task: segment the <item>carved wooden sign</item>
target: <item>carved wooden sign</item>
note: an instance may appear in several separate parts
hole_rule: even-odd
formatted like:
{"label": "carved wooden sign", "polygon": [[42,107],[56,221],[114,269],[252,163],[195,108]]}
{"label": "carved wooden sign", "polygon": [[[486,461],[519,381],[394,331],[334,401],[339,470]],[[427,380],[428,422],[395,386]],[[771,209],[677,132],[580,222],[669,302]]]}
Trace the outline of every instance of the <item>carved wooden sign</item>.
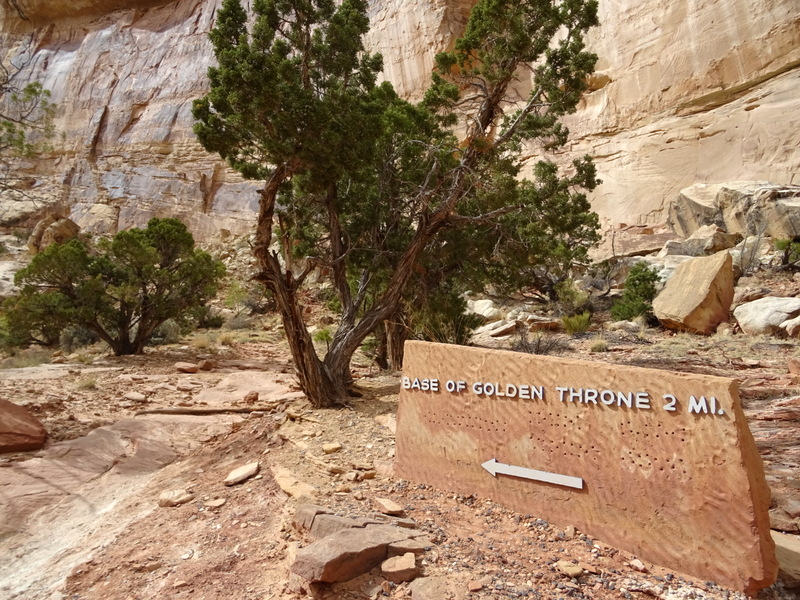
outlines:
{"label": "carved wooden sign", "polygon": [[573,525],[584,532],[651,562],[752,594],[774,582],[778,571],[768,518],[770,496],[761,461],[739,403],[737,385],[732,379],[423,342],[407,342],[397,421],[395,472],[398,476],[465,494],[475,494],[561,525]]}

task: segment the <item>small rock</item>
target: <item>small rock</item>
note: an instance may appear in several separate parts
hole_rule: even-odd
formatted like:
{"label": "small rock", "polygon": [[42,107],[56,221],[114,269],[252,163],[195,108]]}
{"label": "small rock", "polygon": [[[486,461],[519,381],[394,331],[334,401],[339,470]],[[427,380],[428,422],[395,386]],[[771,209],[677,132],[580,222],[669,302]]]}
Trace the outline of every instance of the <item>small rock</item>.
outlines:
{"label": "small rock", "polygon": [[381,564],[382,575],[389,581],[395,583],[399,583],[411,581],[419,574],[416,566],[415,553],[409,552],[399,556],[388,559]]}
{"label": "small rock", "polygon": [[152,561],[140,566],[139,571],[146,572],[153,572],[161,568],[164,565],[159,561]]}
{"label": "small rock", "polygon": [[332,443],[327,443],[322,446],[322,451],[323,449],[324,454],[332,454],[337,452],[341,450],[343,446],[338,442],[334,442]]}
{"label": "small rock", "polygon": [[381,513],[394,516],[403,516],[405,512],[402,506],[392,500],[385,498],[375,498],[374,502],[377,509]]}
{"label": "small rock", "polygon": [[468,583],[468,591],[471,592],[478,592],[482,590],[484,586],[483,585],[480,581],[475,580]]}
{"label": "small rock", "polygon": [[246,404],[252,404],[256,403],[259,399],[259,393],[256,391],[249,391],[244,395],[243,402]]}
{"label": "small rock", "polygon": [[565,537],[567,540],[571,540],[575,538],[576,531],[574,526],[567,526],[564,531]]}
{"label": "small rock", "polygon": [[258,462],[253,462],[237,468],[230,472],[224,481],[224,485],[231,486],[240,483],[259,473],[260,466]]}
{"label": "small rock", "polygon": [[583,573],[583,569],[578,565],[566,560],[562,560],[555,563],[555,568],[563,574],[571,578],[577,578]]}
{"label": "small rock", "polygon": [[146,397],[143,393],[133,391],[129,391],[123,395],[123,399],[134,402],[142,402],[146,401]]}
{"label": "small rock", "polygon": [[643,573],[647,573],[648,569],[640,559],[634,559],[629,562],[629,566],[634,570]]}
{"label": "small rock", "polygon": [[197,373],[199,368],[197,364],[185,362],[177,362],[174,366],[177,371],[183,373]]}
{"label": "small rock", "polygon": [[205,359],[200,361],[197,365],[200,370],[207,371],[211,371],[217,367],[216,361],[209,359]]}
{"label": "small rock", "polygon": [[179,581],[174,582],[172,586],[173,589],[177,589],[185,587],[186,587],[190,584],[186,581],[182,580],[177,580]]}
{"label": "small rock", "polygon": [[[297,498],[299,502],[311,503],[318,492],[316,487],[306,482],[299,480],[293,472],[283,467],[275,466],[273,469],[273,475],[278,486],[288,495],[292,497]],[[309,500],[302,500],[305,496]]]}
{"label": "small rock", "polygon": [[223,506],[226,502],[226,498],[217,498],[204,502],[204,506],[211,508],[219,508]]}
{"label": "small rock", "polygon": [[181,505],[191,501],[194,499],[194,494],[185,490],[173,490],[164,492],[159,496],[158,503],[160,507],[173,507]]}

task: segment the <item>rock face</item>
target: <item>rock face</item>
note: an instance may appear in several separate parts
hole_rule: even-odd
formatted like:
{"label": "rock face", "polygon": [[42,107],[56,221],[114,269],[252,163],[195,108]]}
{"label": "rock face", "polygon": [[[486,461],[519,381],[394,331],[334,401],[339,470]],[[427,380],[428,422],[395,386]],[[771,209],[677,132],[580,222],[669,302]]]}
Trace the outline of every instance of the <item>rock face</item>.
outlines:
{"label": "rock face", "polygon": [[[722,378],[465,347],[407,341],[403,375],[412,378],[439,378],[439,392],[401,389],[397,420],[395,472],[402,479],[433,484],[456,493],[491,498],[520,512],[535,515],[557,525],[568,525],[651,562],[753,594],[775,580],[777,565],[769,527],[770,494],[759,455],[738,400],[736,381]],[[480,467],[495,458],[495,477]],[[459,380],[467,385],[461,392],[448,392]]]}
{"label": "rock face", "polygon": [[704,227],[718,225],[733,234],[781,239],[792,238],[800,235],[800,185],[776,185],[766,182],[739,181],[717,184],[695,184],[683,190],[669,206],[669,224],[680,235],[691,236]]}
{"label": "rock face", "polygon": [[43,426],[27,409],[0,398],[0,453],[34,450],[40,449],[44,444],[47,434]]}
{"label": "rock face", "polygon": [[734,293],[732,258],[728,252],[720,252],[712,256],[696,258],[680,264],[652,304],[655,315],[664,326],[670,329],[706,334],[713,333],[719,324],[728,320],[729,312]]}
{"label": "rock face", "polygon": [[[233,233],[249,231],[255,214],[258,184],[245,182],[199,146],[192,133],[191,101],[206,91],[206,69],[214,61],[207,35],[221,0],[136,0],[132,2],[88,0],[21,0],[2,4],[0,35],[7,59],[14,57],[27,65],[19,80],[41,81],[59,106],[58,127],[62,133],[49,157],[22,166],[35,182],[36,201],[24,206],[33,212],[46,203],[62,203],[83,231],[109,232],[144,223],[152,216],[180,216],[200,240],[224,228]],[[600,27],[590,35],[590,47],[601,57],[591,91],[569,125],[575,136],[574,155],[595,154],[603,183],[593,194],[594,209],[611,222],[661,222],[667,218],[668,204],[680,190],[695,183],[747,179],[791,183],[800,166],[800,19],[795,0],[723,0],[665,5],[654,0],[600,0]],[[384,0],[370,4],[371,31],[367,43],[385,56],[385,75],[404,96],[417,100],[427,85],[435,53],[448,47],[463,28],[474,0],[416,0],[412,3]],[[0,211],[4,222],[23,220],[22,202]]]}

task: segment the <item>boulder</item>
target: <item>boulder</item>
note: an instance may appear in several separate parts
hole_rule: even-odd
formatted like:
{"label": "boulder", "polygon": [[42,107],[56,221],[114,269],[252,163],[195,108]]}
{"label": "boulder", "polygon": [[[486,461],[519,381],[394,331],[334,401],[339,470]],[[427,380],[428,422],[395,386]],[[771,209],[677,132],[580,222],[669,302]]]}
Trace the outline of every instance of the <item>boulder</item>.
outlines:
{"label": "boulder", "polygon": [[[80,230],[78,225],[68,218],[63,218],[51,223],[42,231],[41,236],[36,245],[35,252],[41,251],[53,244],[58,243],[64,243],[76,237]],[[31,248],[31,243],[29,239],[29,251]]]}
{"label": "boulder", "polygon": [[771,534],[776,546],[776,553],[780,567],[780,577],[788,588],[793,589],[800,588],[800,538],[775,531],[772,531]]}
{"label": "boulder", "polygon": [[419,573],[416,563],[415,554],[411,552],[401,555],[389,558],[382,563],[381,568],[382,575],[389,581],[395,583],[399,583],[413,581]]}
{"label": "boulder", "polygon": [[680,265],[653,302],[653,312],[662,325],[670,329],[706,334],[713,333],[718,325],[727,320],[734,293],[732,259],[729,253],[721,252],[708,257],[695,258]]}
{"label": "boulder", "polygon": [[490,321],[495,321],[502,318],[502,312],[491,299],[483,299],[481,300],[472,300],[468,301],[468,310],[485,318]]}
{"label": "boulder", "polygon": [[239,467],[230,472],[223,483],[227,486],[235,485],[241,483],[254,476],[260,471],[260,465],[258,461],[249,463]]}
{"label": "boulder", "polygon": [[413,536],[413,532],[388,525],[369,525],[363,528],[343,529],[316,541],[299,551],[291,568],[292,572],[310,582],[323,582],[330,583],[347,581],[365,573],[382,563],[387,557],[388,545]]}
{"label": "boulder", "polygon": [[668,240],[659,253],[660,257],[670,255],[703,256],[732,248],[742,241],[743,237],[740,233],[728,233],[722,228],[716,225],[702,225],[685,240]]}
{"label": "boulder", "polygon": [[43,447],[47,434],[43,425],[25,408],[0,398],[0,453],[37,450]]}
{"label": "boulder", "polygon": [[784,185],[760,181],[736,181],[716,184],[695,184],[682,190],[676,200],[670,204],[668,223],[678,234],[688,237],[704,225],[717,225],[732,233],[739,233],[744,236],[769,237],[780,239],[793,238],[800,234],[800,185]]}
{"label": "boulder", "polygon": [[800,298],[788,297],[776,297],[768,296],[737,306],[733,314],[743,332],[753,335],[761,334],[786,335],[786,331],[783,325],[800,315]]}

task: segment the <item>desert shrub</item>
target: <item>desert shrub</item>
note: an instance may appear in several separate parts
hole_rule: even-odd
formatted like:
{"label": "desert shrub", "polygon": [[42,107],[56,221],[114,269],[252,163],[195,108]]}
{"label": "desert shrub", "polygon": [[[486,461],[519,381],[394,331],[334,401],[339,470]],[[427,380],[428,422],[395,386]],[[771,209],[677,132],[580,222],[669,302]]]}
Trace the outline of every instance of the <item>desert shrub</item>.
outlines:
{"label": "desert shrub", "polygon": [[800,242],[789,239],[778,239],[774,241],[774,246],[777,251],[781,253],[781,265],[785,266],[792,265],[796,265],[800,260]]}
{"label": "desert shrub", "polygon": [[528,330],[524,329],[518,330],[517,339],[512,346],[513,350],[530,354],[541,355],[557,355],[562,353],[569,348],[558,336],[548,332],[538,330],[529,336]]}
{"label": "desert shrub", "polygon": [[159,325],[155,330],[151,338],[151,343],[158,344],[174,344],[180,341],[182,334],[182,329],[178,322],[173,319],[168,319]]}
{"label": "desert shrub", "polygon": [[100,239],[94,247],[82,239],[74,239],[64,244],[53,244],[34,257],[29,266],[15,274],[15,282],[22,290],[4,304],[10,337],[19,344],[37,342],[53,345],[59,341],[61,331],[69,325],[78,325],[91,330],[118,355],[141,353],[159,325],[171,318],[180,324],[191,319],[216,292],[218,282],[224,274],[224,266],[205,252],[195,249],[193,236],[178,219],[153,219],[144,229],[133,229],[119,232],[112,239]]}
{"label": "desert shrub", "polygon": [[313,340],[318,343],[325,342],[326,348],[330,348],[330,342],[333,341],[333,335],[328,327],[317,330],[313,335]]}
{"label": "desert shrub", "polygon": [[600,335],[593,339],[588,350],[592,353],[607,352],[609,348],[608,343],[604,336]]}
{"label": "desert shrub", "polygon": [[647,319],[652,317],[652,302],[657,294],[656,284],[659,280],[659,275],[657,270],[643,262],[637,262],[631,269],[626,280],[622,297],[611,306],[611,315],[616,320],[632,320],[639,316]]}
{"label": "desert shrub", "polygon": [[224,323],[224,328],[232,330],[239,330],[248,329],[253,325],[253,320],[248,316],[241,313],[236,314]]}
{"label": "desert shrub", "polygon": [[567,334],[572,335],[578,333],[583,333],[589,329],[591,322],[591,313],[587,311],[580,314],[569,316],[566,315],[562,317],[562,324]]}
{"label": "desert shrub", "polygon": [[225,319],[223,315],[207,306],[203,306],[198,310],[197,317],[197,328],[206,329],[220,329],[225,323]]}
{"label": "desert shrub", "polygon": [[570,316],[581,314],[586,312],[590,307],[590,294],[586,291],[579,288],[573,280],[568,279],[556,284],[555,288],[557,307],[560,314]]}
{"label": "desert shrub", "polygon": [[71,354],[76,350],[94,344],[100,340],[96,333],[84,326],[80,325],[68,325],[60,332],[59,339],[59,346],[64,353]]}

